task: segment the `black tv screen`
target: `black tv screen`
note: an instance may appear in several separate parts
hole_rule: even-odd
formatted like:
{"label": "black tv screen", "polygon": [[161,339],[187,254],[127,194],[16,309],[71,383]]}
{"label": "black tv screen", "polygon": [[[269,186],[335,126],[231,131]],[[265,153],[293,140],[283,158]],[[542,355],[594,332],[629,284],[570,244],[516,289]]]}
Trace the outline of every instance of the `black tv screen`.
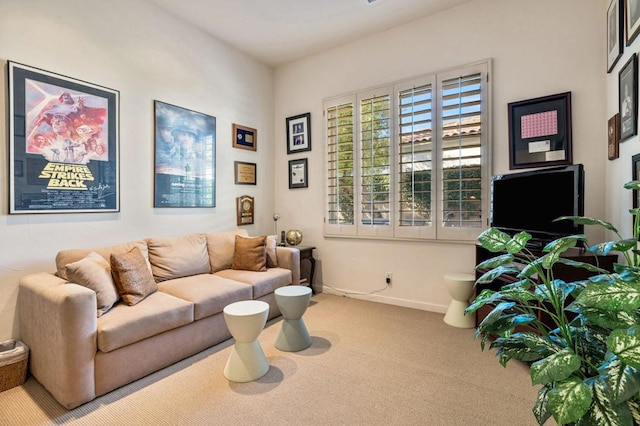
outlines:
{"label": "black tv screen", "polygon": [[533,238],[542,242],[548,242],[560,237],[584,232],[583,227],[574,225],[572,220],[552,221],[557,218],[563,216],[582,216],[584,212],[584,170],[582,164],[578,164],[564,167],[553,168],[494,176],[492,180],[492,201],[491,222],[492,226],[511,234],[523,231],[529,232]]}

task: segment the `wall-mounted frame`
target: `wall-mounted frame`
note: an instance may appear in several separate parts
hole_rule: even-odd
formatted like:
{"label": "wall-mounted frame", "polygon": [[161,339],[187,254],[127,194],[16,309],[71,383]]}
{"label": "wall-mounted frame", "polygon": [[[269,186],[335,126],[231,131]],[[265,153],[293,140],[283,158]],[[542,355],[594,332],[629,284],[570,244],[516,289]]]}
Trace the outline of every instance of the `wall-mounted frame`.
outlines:
{"label": "wall-mounted frame", "polygon": [[257,165],[254,163],[235,161],[234,164],[234,180],[235,184],[244,185],[256,185]]}
{"label": "wall-mounted frame", "polygon": [[300,188],[308,188],[308,168],[307,157],[302,159],[291,160],[288,162],[289,166],[289,189]]}
{"label": "wall-mounted frame", "polygon": [[287,136],[287,154],[297,153],[298,152],[311,151],[310,113],[307,113],[286,118]]}
{"label": "wall-mounted frame", "polygon": [[257,130],[252,128],[233,123],[232,126],[232,146],[236,148],[255,151],[257,150]]}
{"label": "wall-mounted frame", "polygon": [[236,198],[237,218],[237,225],[239,226],[250,225],[254,223],[254,198],[248,195],[244,195]]}
{"label": "wall-mounted frame", "polygon": [[638,83],[637,56],[635,52],[629,59],[619,73],[619,83],[618,87],[619,93],[620,133],[620,143],[637,134],[638,96],[637,91]]}
{"label": "wall-mounted frame", "polygon": [[118,91],[21,64],[8,61],[9,87],[9,214],[46,213],[119,212],[119,95]]}
{"label": "wall-mounted frame", "polygon": [[526,168],[572,164],[572,135],[571,112],[571,92],[557,94],[508,104],[509,144],[510,169]]}
{"label": "wall-mounted frame", "polygon": [[155,100],[154,104],[155,114],[155,169],[154,192],[154,207],[206,207],[210,208],[215,207],[216,118],[211,116]]}
{"label": "wall-mounted frame", "polygon": [[626,39],[626,46],[630,46],[634,40],[640,32],[640,0],[624,0],[625,10],[625,17]]}
{"label": "wall-mounted frame", "polygon": [[619,158],[619,114],[616,114],[608,120],[608,159],[613,160]]}
{"label": "wall-mounted frame", "polygon": [[623,53],[623,46],[622,42],[623,36],[623,23],[621,9],[621,0],[610,0],[607,12],[607,72],[610,73]]}
{"label": "wall-mounted frame", "polygon": [[[632,156],[632,180],[635,181],[640,180],[640,154],[635,154],[637,155]],[[633,195],[633,203],[632,205],[634,209],[640,208],[640,191],[634,189],[632,191]]]}

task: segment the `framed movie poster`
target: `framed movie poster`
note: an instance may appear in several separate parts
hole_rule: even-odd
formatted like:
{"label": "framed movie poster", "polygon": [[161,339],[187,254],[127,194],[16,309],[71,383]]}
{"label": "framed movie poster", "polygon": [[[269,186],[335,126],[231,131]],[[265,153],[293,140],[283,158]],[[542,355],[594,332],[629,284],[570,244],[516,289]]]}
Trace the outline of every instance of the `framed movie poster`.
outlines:
{"label": "framed movie poster", "polygon": [[32,67],[8,61],[9,89],[9,214],[50,213],[119,212],[119,177],[118,150],[119,92],[114,90]]}
{"label": "framed movie poster", "polygon": [[154,104],[155,116],[155,160],[154,207],[215,207],[215,159],[216,137],[216,117],[207,115],[155,100]]}
{"label": "framed movie poster", "polygon": [[571,92],[563,93],[510,103],[508,105],[509,145],[510,169],[525,168],[572,164],[572,136],[571,113]]}

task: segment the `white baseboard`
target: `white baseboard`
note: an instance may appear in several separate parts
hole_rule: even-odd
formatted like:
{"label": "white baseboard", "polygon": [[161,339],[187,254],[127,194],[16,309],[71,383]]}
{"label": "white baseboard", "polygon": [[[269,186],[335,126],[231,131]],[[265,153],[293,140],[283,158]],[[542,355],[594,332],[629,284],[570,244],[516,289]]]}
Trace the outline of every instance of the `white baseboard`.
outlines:
{"label": "white baseboard", "polygon": [[446,313],[448,306],[428,303],[411,300],[390,297],[379,294],[369,294],[356,292],[323,286],[321,291],[331,294],[363,300],[376,302],[417,309],[431,312],[442,313],[442,314]]}

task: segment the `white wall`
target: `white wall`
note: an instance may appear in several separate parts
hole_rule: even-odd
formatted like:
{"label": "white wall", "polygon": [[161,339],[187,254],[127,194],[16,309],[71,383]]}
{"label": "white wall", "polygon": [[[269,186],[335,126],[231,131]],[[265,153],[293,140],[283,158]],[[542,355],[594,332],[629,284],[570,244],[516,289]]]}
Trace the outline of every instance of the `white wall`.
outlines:
{"label": "white wall", "polygon": [[[0,132],[3,136],[0,154],[0,266],[0,340],[19,337],[16,306],[19,278],[32,271],[54,271],[54,256],[59,249],[107,245],[145,237],[181,235],[192,232],[211,232],[236,228],[235,197],[246,194],[256,196],[256,224],[245,227],[252,236],[272,231],[273,193],[273,70],[268,67],[186,25],[142,0],[64,0],[53,2],[42,0],[3,0],[0,4],[0,61],[6,81],[6,61],[10,60],[111,88],[120,91],[120,213],[29,215],[8,215],[7,201],[7,114],[5,102],[0,102]],[[212,209],[153,209],[153,100],[158,100],[217,117],[217,192],[216,207]],[[257,152],[231,148],[231,127],[233,122],[258,129]],[[258,163],[257,186],[235,186],[233,178],[233,160]],[[0,98],[7,99],[6,84],[0,84]]]}
{"label": "white wall", "polygon": [[[605,90],[605,26],[606,6],[604,1],[562,0],[515,1],[511,0],[475,0],[433,16],[341,46],[276,69],[275,78],[275,156],[276,208],[282,215],[281,226],[303,230],[304,244],[316,246],[321,279],[325,285],[349,292],[367,293],[383,288],[385,272],[393,272],[393,287],[370,297],[379,301],[444,312],[450,299],[441,279],[445,272],[472,271],[474,264],[474,244],[422,243],[323,238],[323,132],[322,99],[493,57],[493,174],[509,173],[507,103],[568,91],[572,91],[573,147],[574,163],[584,163],[586,172],[586,215],[604,218],[606,145]],[[309,111],[312,118],[312,152],[286,155],[284,118]],[[309,157],[309,189],[287,190],[287,160]],[[602,240],[603,232],[589,229],[589,235],[593,242]]]}

